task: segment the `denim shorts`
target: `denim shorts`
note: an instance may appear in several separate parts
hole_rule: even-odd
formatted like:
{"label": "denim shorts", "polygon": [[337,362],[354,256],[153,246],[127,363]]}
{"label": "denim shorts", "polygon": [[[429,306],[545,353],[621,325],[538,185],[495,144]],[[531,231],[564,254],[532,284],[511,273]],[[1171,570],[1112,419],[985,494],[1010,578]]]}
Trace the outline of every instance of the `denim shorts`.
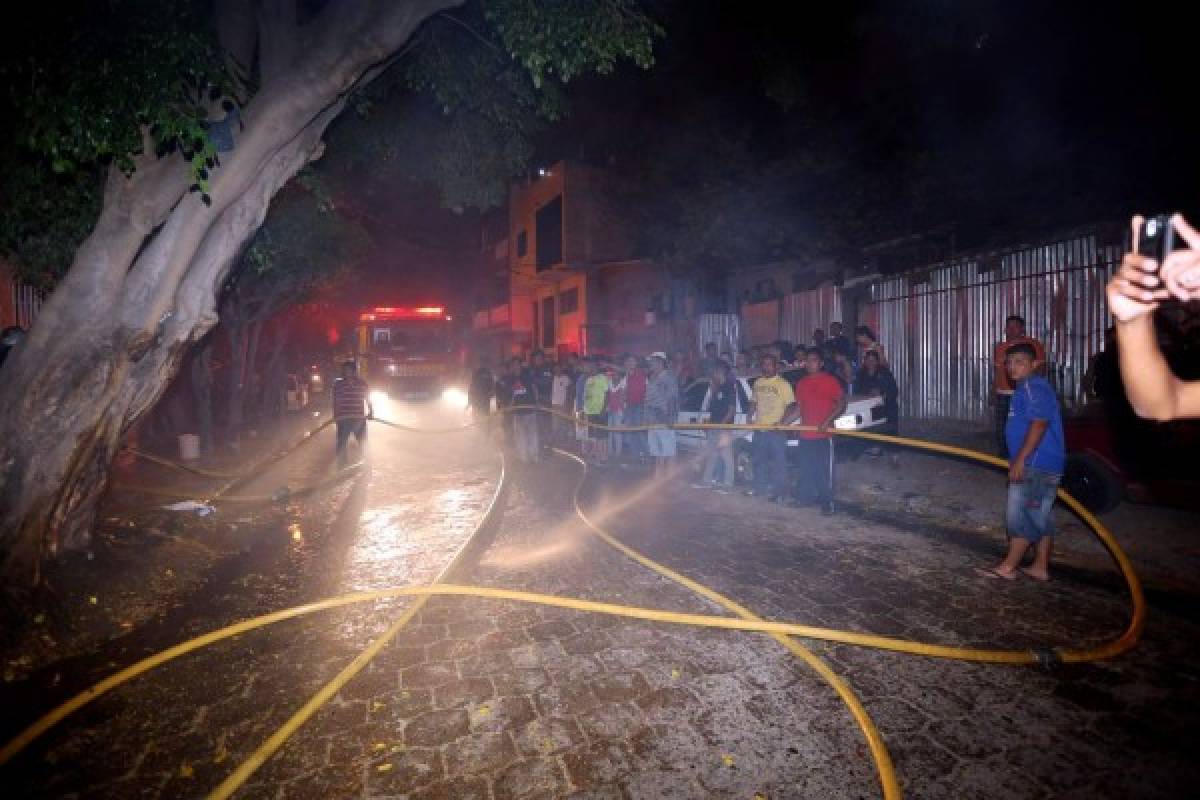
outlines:
{"label": "denim shorts", "polygon": [[1019,483],[1009,483],[1008,489],[1006,515],[1008,536],[1023,539],[1035,544],[1045,537],[1054,535],[1052,511],[1061,476],[1036,469],[1026,468],[1023,481]]}

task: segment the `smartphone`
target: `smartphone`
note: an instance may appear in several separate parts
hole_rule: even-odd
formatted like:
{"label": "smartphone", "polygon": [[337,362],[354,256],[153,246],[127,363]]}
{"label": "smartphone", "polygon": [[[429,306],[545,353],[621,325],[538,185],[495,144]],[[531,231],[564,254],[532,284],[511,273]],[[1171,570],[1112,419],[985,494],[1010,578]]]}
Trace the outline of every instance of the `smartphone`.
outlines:
{"label": "smartphone", "polygon": [[1147,217],[1142,227],[1137,245],[1137,251],[1140,255],[1154,259],[1161,266],[1163,261],[1175,248],[1174,228],[1170,221],[1173,215],[1157,215]]}

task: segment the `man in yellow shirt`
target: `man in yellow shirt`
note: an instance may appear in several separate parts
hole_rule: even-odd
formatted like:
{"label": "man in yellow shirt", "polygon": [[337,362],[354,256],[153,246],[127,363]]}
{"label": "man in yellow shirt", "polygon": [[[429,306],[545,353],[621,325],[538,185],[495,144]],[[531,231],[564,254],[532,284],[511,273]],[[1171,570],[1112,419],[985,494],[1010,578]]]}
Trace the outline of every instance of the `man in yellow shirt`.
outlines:
{"label": "man in yellow shirt", "polygon": [[[786,455],[786,434],[781,431],[760,431],[754,431],[752,442],[753,447],[754,487],[745,494],[752,496],[763,496],[770,500],[783,501],[788,495]],[[762,375],[753,383],[753,420],[755,424],[778,425],[795,400],[792,386],[778,374],[778,360],[772,355],[765,355],[762,360]]]}

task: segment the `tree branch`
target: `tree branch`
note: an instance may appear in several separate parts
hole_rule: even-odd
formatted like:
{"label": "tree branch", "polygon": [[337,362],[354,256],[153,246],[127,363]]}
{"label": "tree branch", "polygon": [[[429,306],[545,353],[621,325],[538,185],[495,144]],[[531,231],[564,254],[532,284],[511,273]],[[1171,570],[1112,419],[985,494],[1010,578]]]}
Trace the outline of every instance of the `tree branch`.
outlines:
{"label": "tree branch", "polygon": [[500,48],[493,42],[488,39],[468,23],[447,12],[441,12],[436,15],[438,18],[445,19],[459,26],[468,32],[487,47],[498,53],[502,52]]}
{"label": "tree branch", "polygon": [[[332,18],[320,45],[270,88],[265,86],[246,109],[247,128],[235,150],[215,173],[210,185],[211,207],[206,208],[195,193],[185,197],[131,269],[121,298],[122,324],[130,330],[130,350],[137,355],[157,331],[211,228],[230,206],[236,205],[266,168],[269,162],[311,123],[333,110],[340,111],[347,91],[366,73],[403,45],[425,18],[461,0],[417,0],[400,4],[389,0],[347,0],[329,4],[316,20],[324,20],[335,7],[341,12]],[[249,212],[248,222],[261,223],[261,213]],[[331,117],[319,126],[322,132]]]}

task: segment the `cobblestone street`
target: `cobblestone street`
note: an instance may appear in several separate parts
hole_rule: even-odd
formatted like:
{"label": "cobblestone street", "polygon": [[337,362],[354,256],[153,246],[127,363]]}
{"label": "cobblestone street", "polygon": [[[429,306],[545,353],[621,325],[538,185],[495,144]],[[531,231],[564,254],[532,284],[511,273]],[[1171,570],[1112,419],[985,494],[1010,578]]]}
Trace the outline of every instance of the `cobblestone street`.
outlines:
{"label": "cobblestone street", "polygon": [[[866,742],[832,689],[768,636],[660,624],[492,600],[434,597],[392,644],[294,736],[236,796],[250,798],[694,798],[874,798],[881,794]],[[963,646],[1014,647],[1084,646],[1116,637],[1128,621],[1129,603],[1114,573],[1065,568],[1051,584],[987,581],[972,571],[994,557],[1000,542],[847,512],[831,517],[688,487],[683,480],[653,485],[636,471],[593,472],[583,497],[590,513],[631,547],[745,604],[763,617]],[[907,798],[1162,798],[1186,796],[1200,776],[1194,757],[1200,692],[1194,600],[1152,607],[1144,641],[1116,661],[1046,670],[946,661],[817,642],[807,643],[857,690],[886,740]],[[203,797],[387,625],[409,600],[354,606],[283,623],[215,645],[124,686],[59,725],[6,769],[6,783],[27,797]],[[357,486],[333,493],[339,517],[355,520],[347,533],[322,537],[319,518],[303,522],[314,553],[292,569],[318,577],[289,577],[292,590],[217,597],[176,638],[185,638],[236,618],[339,592],[430,580],[478,519],[495,484],[495,458],[475,433],[459,444],[389,432],[374,441],[373,469]],[[570,505],[579,467],[549,455],[540,465],[510,465],[510,490],[495,525],[448,580],[706,614],[726,612],[614,551],[583,526]]]}

